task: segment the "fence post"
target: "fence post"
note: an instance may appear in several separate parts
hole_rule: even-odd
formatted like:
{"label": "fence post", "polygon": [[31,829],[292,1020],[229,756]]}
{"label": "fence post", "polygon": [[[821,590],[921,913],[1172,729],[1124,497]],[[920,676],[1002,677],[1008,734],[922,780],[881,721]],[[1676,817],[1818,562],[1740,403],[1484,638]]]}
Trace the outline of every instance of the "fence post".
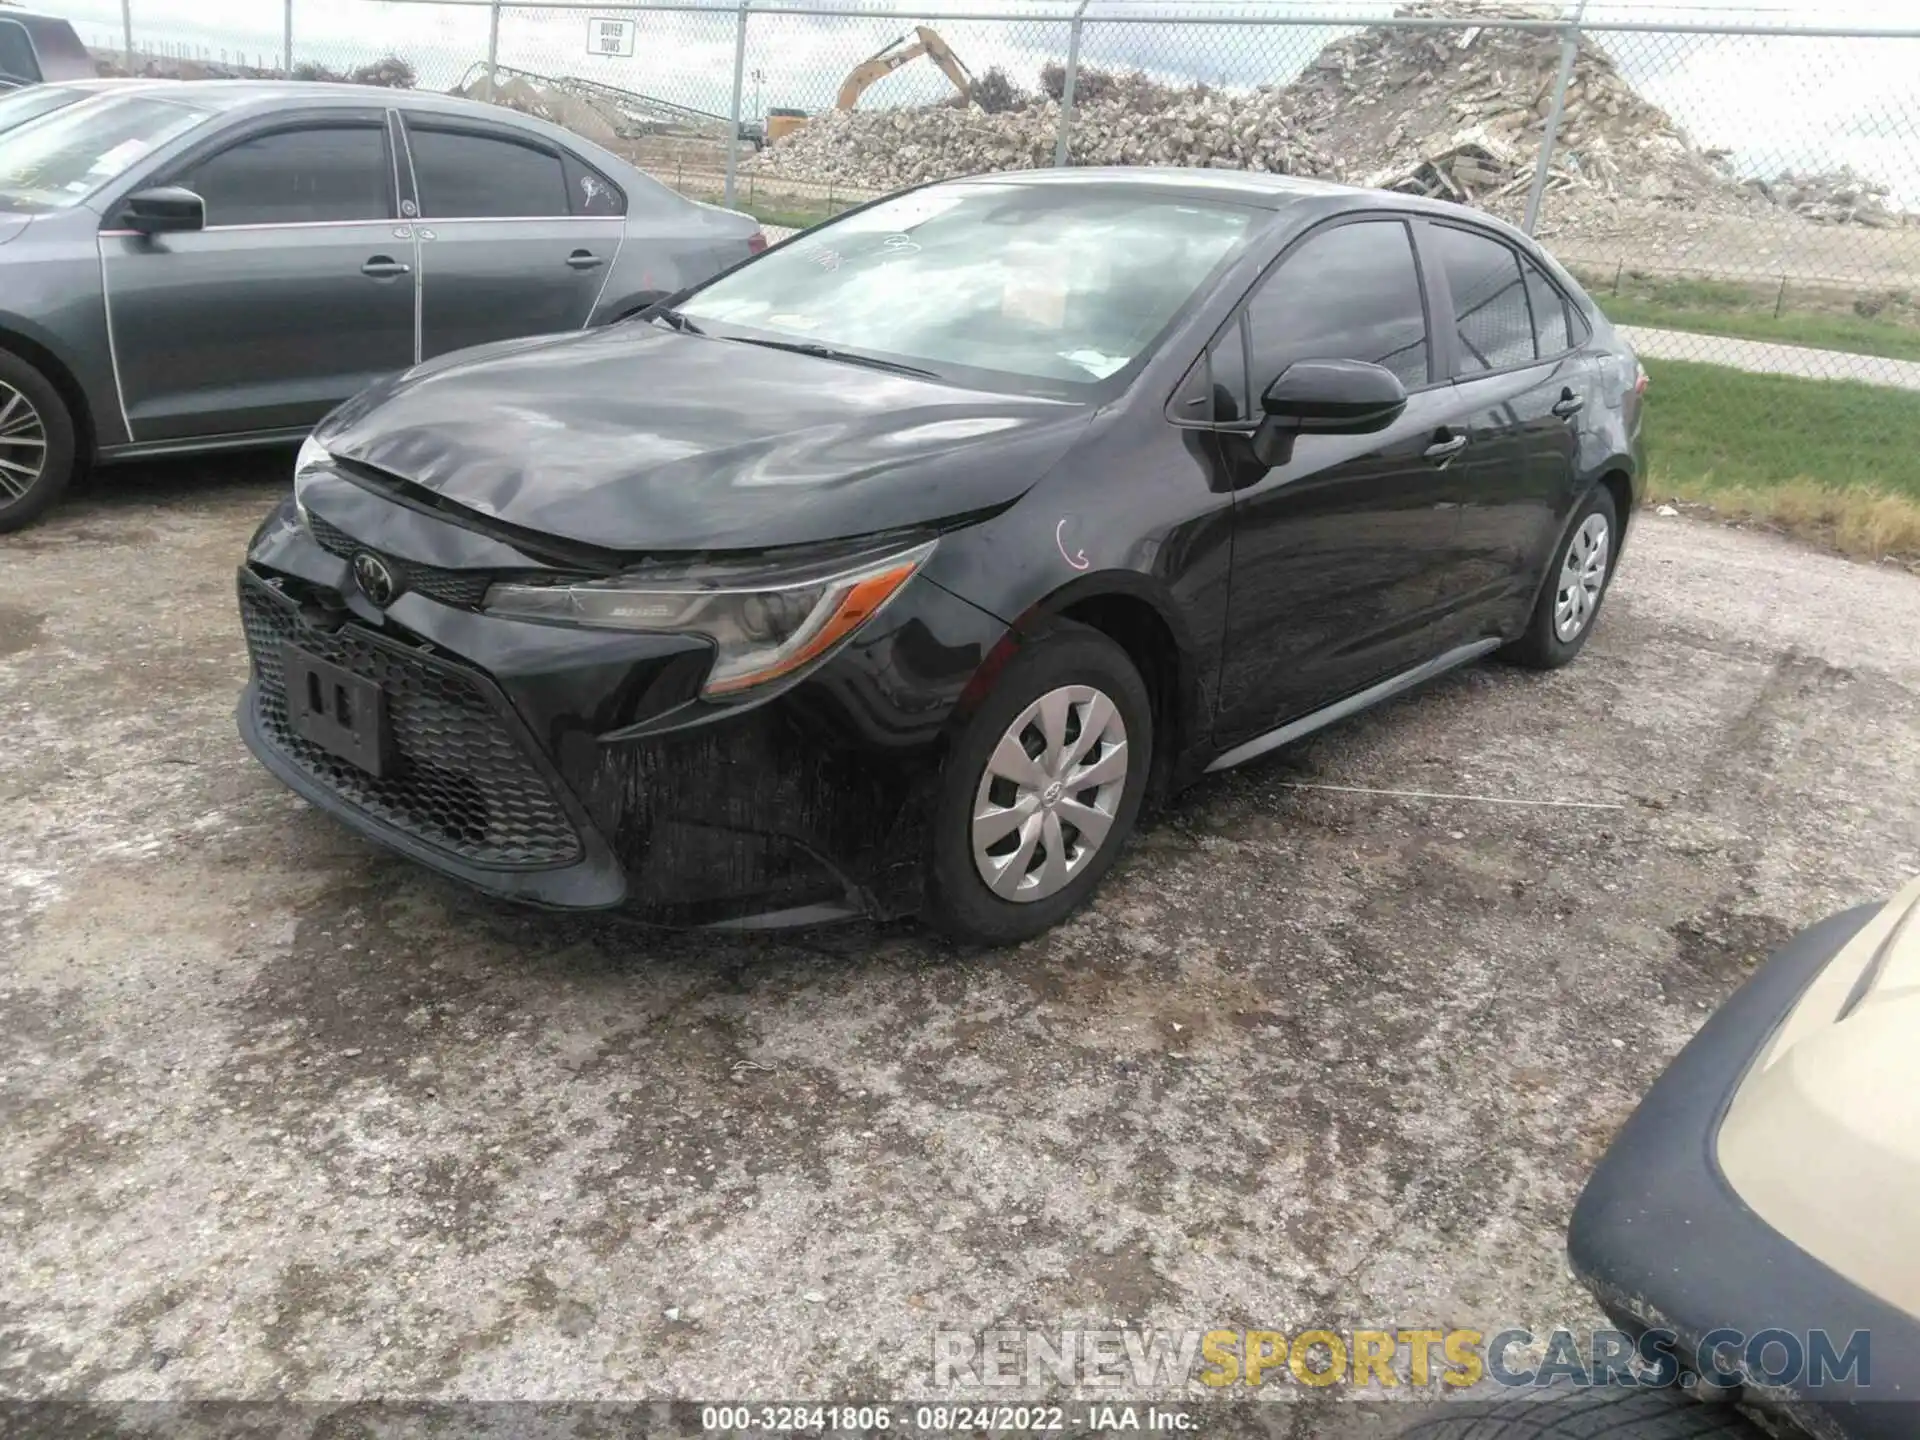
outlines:
{"label": "fence post", "polygon": [[122,7],[124,55],[126,68],[131,75],[133,69],[132,3],[132,0],[123,0]]}
{"label": "fence post", "polygon": [[1580,42],[1580,24],[1587,0],[1579,0],[1569,24],[1563,33],[1561,55],[1554,90],[1541,141],[1540,152],[1525,208],[1522,228],[1530,235],[1534,233],[1565,104],[1565,100]]}
{"label": "fence post", "polygon": [[291,78],[293,70],[294,0],[285,0],[284,17],[283,70],[286,78]]}
{"label": "fence post", "polygon": [[501,0],[493,0],[490,5],[488,49],[486,67],[485,98],[488,102],[494,101],[497,81],[497,64],[500,20],[501,14]]}
{"label": "fence post", "polygon": [[1054,166],[1059,169],[1067,165],[1071,124],[1082,32],[1082,20],[1090,0],[1080,0],[1071,18],[1068,53],[1064,69],[1060,116],[1054,155]]}
{"label": "fence post", "polygon": [[752,0],[742,0],[738,7],[731,107],[729,113],[729,127],[723,198],[723,205],[730,208],[734,205],[743,94],[748,13]]}

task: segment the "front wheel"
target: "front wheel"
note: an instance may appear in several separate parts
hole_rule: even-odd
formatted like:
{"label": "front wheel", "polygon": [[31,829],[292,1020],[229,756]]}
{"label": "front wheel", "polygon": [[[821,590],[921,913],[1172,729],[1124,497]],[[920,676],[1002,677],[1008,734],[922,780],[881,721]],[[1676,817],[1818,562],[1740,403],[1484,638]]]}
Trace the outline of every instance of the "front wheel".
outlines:
{"label": "front wheel", "polygon": [[1619,521],[1612,495],[1605,486],[1597,486],[1582,504],[1552,561],[1549,573],[1524,634],[1501,651],[1502,657],[1529,668],[1551,669],[1566,665],[1579,653],[1594,625],[1613,572]]}
{"label": "front wheel", "polygon": [[1153,749],[1153,712],[1145,685],[1124,650],[1105,636],[1084,626],[1063,623],[1023,646],[961,734],[943,767],[929,852],[926,917],[954,939],[1001,946],[1040,934],[1084,903],[1111,867],[1138,818]]}
{"label": "front wheel", "polygon": [[0,534],[20,529],[41,515],[59,498],[72,477],[76,453],[75,434],[71,416],[57,389],[36,369],[8,351],[0,350]]}

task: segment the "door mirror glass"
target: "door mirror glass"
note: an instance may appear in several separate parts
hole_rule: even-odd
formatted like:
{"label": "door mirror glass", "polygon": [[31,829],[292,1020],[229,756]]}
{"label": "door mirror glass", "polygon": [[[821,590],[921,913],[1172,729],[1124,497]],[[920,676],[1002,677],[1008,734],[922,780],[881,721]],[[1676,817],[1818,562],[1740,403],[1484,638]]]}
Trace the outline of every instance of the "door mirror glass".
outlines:
{"label": "door mirror glass", "polygon": [[206,208],[203,199],[193,191],[177,186],[150,188],[131,195],[124,204],[124,220],[129,227],[148,235],[173,232],[200,231],[206,226]]}
{"label": "door mirror glass", "polygon": [[1403,413],[1408,400],[1404,386],[1391,371],[1369,362],[1346,359],[1309,359],[1293,362],[1269,387],[1261,399],[1267,421],[1281,429],[1304,433],[1357,434],[1383,430]]}

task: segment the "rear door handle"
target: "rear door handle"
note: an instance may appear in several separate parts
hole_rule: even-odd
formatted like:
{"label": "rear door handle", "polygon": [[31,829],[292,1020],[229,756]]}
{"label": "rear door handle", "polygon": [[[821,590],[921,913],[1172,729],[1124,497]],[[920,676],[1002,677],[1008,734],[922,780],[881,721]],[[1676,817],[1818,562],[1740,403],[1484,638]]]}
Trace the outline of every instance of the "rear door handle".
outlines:
{"label": "rear door handle", "polygon": [[1447,439],[1434,442],[1425,449],[1424,456],[1443,468],[1467,446],[1469,437],[1465,434],[1457,434]]}
{"label": "rear door handle", "polygon": [[1551,413],[1558,417],[1567,418],[1575,415],[1584,407],[1584,398],[1575,395],[1570,391],[1563,391],[1562,397],[1551,406]]}
{"label": "rear door handle", "polygon": [[361,269],[362,274],[376,278],[389,278],[409,274],[412,267],[405,263],[395,261],[391,256],[377,255],[368,259]]}
{"label": "rear door handle", "polygon": [[569,257],[566,262],[568,266],[577,270],[588,270],[599,266],[604,262],[590,251],[583,249],[576,249]]}

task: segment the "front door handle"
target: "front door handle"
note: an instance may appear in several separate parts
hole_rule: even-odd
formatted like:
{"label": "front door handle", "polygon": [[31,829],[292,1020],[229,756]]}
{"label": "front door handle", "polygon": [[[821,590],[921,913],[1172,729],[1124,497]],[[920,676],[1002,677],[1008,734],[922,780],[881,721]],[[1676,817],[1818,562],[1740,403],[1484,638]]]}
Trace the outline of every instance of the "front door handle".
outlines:
{"label": "front door handle", "polygon": [[361,268],[361,273],[374,278],[390,278],[410,274],[411,266],[405,263],[395,261],[392,257],[384,255],[376,255],[369,258]]}
{"label": "front door handle", "polygon": [[1426,458],[1443,468],[1467,446],[1469,437],[1464,432],[1430,444],[1423,452]]}
{"label": "front door handle", "polygon": [[1551,406],[1551,414],[1561,418],[1569,418],[1579,413],[1584,405],[1584,398],[1574,394],[1570,389],[1565,389],[1558,401]]}
{"label": "front door handle", "polygon": [[569,257],[566,262],[569,267],[578,270],[588,270],[599,266],[604,262],[590,251],[583,249],[576,249]]}

